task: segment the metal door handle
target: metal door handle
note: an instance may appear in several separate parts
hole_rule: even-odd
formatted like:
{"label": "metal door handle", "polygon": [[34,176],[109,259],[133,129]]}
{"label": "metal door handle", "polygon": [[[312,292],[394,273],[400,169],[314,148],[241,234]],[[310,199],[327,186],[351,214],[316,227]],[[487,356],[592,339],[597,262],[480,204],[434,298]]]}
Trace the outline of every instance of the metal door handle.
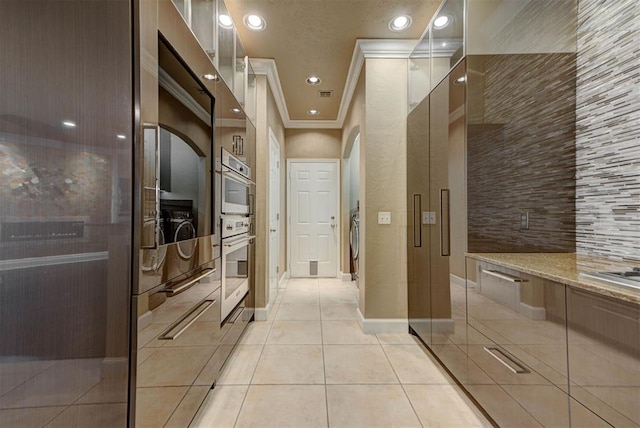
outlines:
{"label": "metal door handle", "polygon": [[413,197],[413,247],[422,247],[421,238],[421,233],[422,229],[421,224],[421,194],[414,194]]}
{"label": "metal door handle", "polygon": [[482,269],[481,268],[481,273],[483,273],[487,275],[499,278],[514,283],[527,282],[527,280],[525,279],[510,275],[507,274],[502,272],[492,270]]}
{"label": "metal door handle", "polygon": [[440,231],[440,250],[441,256],[451,256],[450,233],[450,193],[449,189],[440,189],[440,212],[441,216]]}

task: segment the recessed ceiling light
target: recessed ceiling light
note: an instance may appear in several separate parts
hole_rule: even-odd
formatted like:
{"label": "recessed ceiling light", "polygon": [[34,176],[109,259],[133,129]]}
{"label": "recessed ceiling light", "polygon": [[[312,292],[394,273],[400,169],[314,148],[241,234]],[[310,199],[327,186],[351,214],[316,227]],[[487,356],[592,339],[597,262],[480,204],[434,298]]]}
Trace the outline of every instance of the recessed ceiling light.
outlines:
{"label": "recessed ceiling light", "polygon": [[126,136],[123,134],[118,134],[116,135],[117,139],[124,140],[126,139]]}
{"label": "recessed ceiling light", "polygon": [[224,14],[220,14],[218,18],[218,21],[221,27],[228,29],[229,29],[233,27],[233,22],[232,18],[228,15]]}
{"label": "recessed ceiling light", "polygon": [[307,114],[313,116],[319,115],[319,111],[315,109],[311,109],[307,111]]}
{"label": "recessed ceiling light", "polygon": [[396,17],[390,21],[389,26],[390,29],[397,32],[402,31],[406,29],[411,25],[412,21],[411,17],[407,15],[402,15]]}
{"label": "recessed ceiling light", "polygon": [[263,31],[266,27],[266,21],[261,17],[257,15],[253,14],[249,14],[244,17],[245,26],[251,30],[256,31]]}
{"label": "recessed ceiling light", "polygon": [[232,112],[237,114],[241,112],[242,111],[238,108],[232,108],[231,111]]}
{"label": "recessed ceiling light", "polygon": [[446,15],[444,15],[437,17],[433,22],[433,27],[437,29],[441,29],[447,26],[450,22],[450,17]]}
{"label": "recessed ceiling light", "polygon": [[202,75],[202,78],[209,81],[219,81],[219,77],[217,75],[209,73]]}
{"label": "recessed ceiling light", "polygon": [[75,128],[77,126],[75,122],[67,120],[66,120],[62,122],[63,126],[70,128]]}
{"label": "recessed ceiling light", "polygon": [[318,77],[314,75],[315,76],[311,76],[306,79],[306,83],[310,85],[317,85],[321,83],[321,79]]}

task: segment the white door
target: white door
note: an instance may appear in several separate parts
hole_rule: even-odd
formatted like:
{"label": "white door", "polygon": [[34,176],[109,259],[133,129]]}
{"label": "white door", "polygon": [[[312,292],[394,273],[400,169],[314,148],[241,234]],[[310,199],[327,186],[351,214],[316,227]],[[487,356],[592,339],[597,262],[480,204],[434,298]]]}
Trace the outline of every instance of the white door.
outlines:
{"label": "white door", "polygon": [[280,233],[279,229],[280,207],[280,146],[270,128],[269,131],[269,188],[268,192],[269,196],[269,282],[268,301],[273,304],[277,295],[280,274],[279,263]]}
{"label": "white door", "polygon": [[338,220],[338,161],[309,161],[293,160],[288,163],[289,171],[289,204],[290,222],[289,247],[290,273],[292,277],[307,277],[311,276],[328,277],[336,277],[338,264],[338,235],[339,231]]}

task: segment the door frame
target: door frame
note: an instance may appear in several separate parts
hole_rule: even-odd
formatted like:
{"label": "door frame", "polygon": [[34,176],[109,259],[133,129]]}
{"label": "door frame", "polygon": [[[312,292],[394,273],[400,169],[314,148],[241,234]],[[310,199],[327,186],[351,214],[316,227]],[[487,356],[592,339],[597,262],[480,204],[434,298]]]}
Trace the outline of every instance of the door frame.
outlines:
{"label": "door frame", "polygon": [[[269,153],[268,172],[269,176],[267,185],[269,198],[267,202],[268,210],[268,216],[267,221],[271,229],[271,219],[272,213],[271,200],[273,191],[277,192],[278,196],[278,205],[276,208],[276,214],[280,214],[281,199],[280,190],[280,186],[282,175],[282,169],[280,164],[278,167],[278,182],[277,189],[271,189],[271,183],[272,179],[271,174],[272,165],[271,164],[271,153],[272,147],[276,147],[278,152],[278,163],[280,163],[281,155],[281,146],[270,126],[268,129],[269,139]],[[279,292],[280,278],[281,272],[276,271],[275,295],[271,297],[271,256],[271,231],[267,235],[268,239],[267,246],[268,250],[267,271],[267,282],[268,304],[274,303]],[[280,225],[280,218],[278,218],[276,227],[277,261],[277,266],[280,267],[280,244],[282,237]]]}
{"label": "door frame", "polygon": [[340,198],[341,192],[341,173],[340,166],[342,161],[338,158],[287,158],[287,168],[286,172],[287,186],[286,204],[287,212],[287,236],[286,240],[287,246],[287,267],[290,277],[291,269],[291,241],[292,237],[291,228],[291,210],[290,206],[291,202],[291,163],[333,163],[336,167],[336,184],[335,188],[336,208],[336,226],[335,230],[337,235],[336,252],[336,268],[335,277],[339,279],[340,266],[341,244],[342,240],[341,233],[341,202]]}

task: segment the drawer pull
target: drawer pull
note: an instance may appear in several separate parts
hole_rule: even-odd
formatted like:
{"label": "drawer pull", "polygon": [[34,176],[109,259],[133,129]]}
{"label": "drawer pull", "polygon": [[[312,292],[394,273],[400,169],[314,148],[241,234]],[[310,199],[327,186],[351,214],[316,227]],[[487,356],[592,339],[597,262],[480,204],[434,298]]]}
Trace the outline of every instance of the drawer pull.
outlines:
{"label": "drawer pull", "polygon": [[528,280],[497,271],[493,270],[482,269],[481,272],[490,276],[496,277],[507,281],[515,283],[528,282]]}
{"label": "drawer pull", "polygon": [[197,276],[192,278],[188,278],[185,282],[181,283],[177,283],[180,284],[174,288],[170,287],[160,290],[160,292],[170,294],[169,298],[170,297],[189,287],[205,277],[209,276],[216,271],[216,268],[209,269],[205,269],[202,273]]}
{"label": "drawer pull", "polygon": [[[169,326],[158,338],[160,340],[175,340],[211,307],[217,300],[203,300],[178,319],[178,320]],[[183,325],[182,324],[199,309],[202,310],[194,316]],[[181,328],[171,335],[171,333],[181,325]]]}
{"label": "drawer pull", "polygon": [[497,360],[515,374],[526,374],[530,372],[523,363],[522,363],[512,355],[504,350],[497,347],[483,347],[483,349]]}

